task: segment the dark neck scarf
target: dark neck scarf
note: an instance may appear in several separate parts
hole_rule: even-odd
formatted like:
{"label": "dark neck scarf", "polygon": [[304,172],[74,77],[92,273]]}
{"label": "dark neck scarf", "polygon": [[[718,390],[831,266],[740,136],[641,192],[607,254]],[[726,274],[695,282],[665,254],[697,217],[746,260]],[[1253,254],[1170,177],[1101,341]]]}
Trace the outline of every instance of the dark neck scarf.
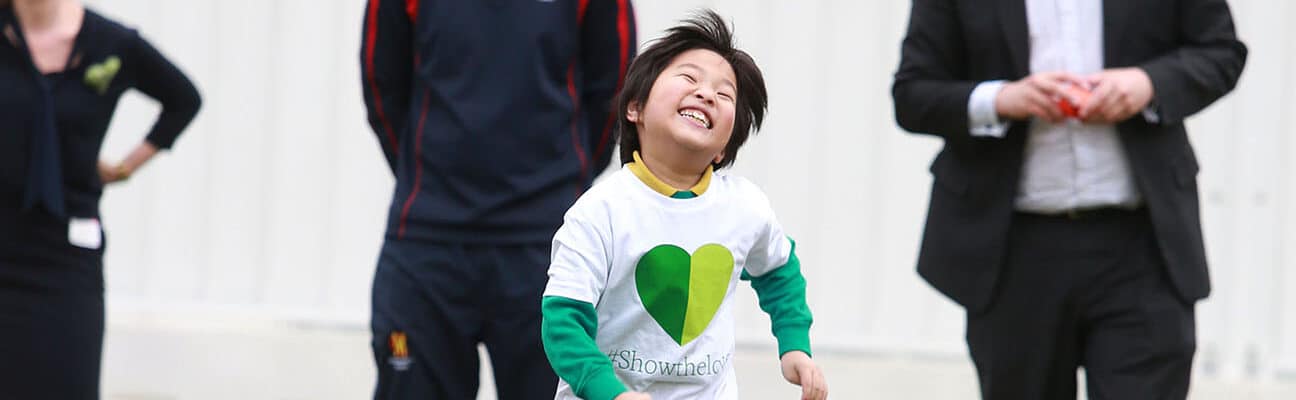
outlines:
{"label": "dark neck scarf", "polygon": [[22,206],[23,211],[32,211],[39,207],[58,218],[66,217],[66,205],[64,197],[61,149],[55,115],[55,107],[53,94],[55,81],[47,78],[38,70],[28,48],[20,26],[11,8],[0,9],[0,29],[4,29],[5,40],[10,41],[28,62],[29,70],[39,87],[39,95],[33,102],[35,117],[32,125],[27,176]]}

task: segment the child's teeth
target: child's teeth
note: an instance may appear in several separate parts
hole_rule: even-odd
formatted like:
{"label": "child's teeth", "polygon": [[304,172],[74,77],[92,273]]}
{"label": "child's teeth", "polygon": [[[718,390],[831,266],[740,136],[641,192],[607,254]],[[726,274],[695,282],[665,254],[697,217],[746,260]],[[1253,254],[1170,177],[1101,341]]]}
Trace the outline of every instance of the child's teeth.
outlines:
{"label": "child's teeth", "polygon": [[690,110],[681,112],[680,115],[688,117],[698,121],[705,127],[710,128],[710,123],[705,117],[705,115],[695,111]]}

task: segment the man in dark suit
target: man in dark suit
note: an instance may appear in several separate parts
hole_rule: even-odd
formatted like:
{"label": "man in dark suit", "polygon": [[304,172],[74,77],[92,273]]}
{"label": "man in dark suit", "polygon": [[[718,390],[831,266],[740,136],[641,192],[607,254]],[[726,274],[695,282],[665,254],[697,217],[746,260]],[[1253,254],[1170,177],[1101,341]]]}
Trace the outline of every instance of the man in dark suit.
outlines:
{"label": "man in dark suit", "polygon": [[[1199,169],[1182,121],[1232,90],[1245,64],[1246,47],[1237,39],[1226,0],[915,0],[893,89],[897,121],[907,131],[940,136],[946,144],[931,166],[934,181],[917,270],[929,283],[967,309],[967,344],[979,374],[982,396],[987,399],[1074,399],[1077,367],[1084,366],[1090,399],[1184,399],[1187,391],[1195,345],[1194,304],[1210,292],[1200,225],[1196,174]],[[1060,100],[1078,105],[1078,112],[1068,115],[1057,105]]]}

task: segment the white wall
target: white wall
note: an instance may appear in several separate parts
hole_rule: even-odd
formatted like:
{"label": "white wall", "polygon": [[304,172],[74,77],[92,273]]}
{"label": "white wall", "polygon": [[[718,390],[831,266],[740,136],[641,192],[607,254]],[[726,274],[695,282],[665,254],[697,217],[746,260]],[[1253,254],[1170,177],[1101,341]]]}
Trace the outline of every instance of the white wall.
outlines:
{"label": "white wall", "polygon": [[[368,292],[392,181],[364,120],[357,57],[364,1],[254,0],[90,0],[103,12],[135,27],[192,75],[205,96],[205,108],[174,149],[126,183],[108,191],[102,204],[111,242],[106,261],[109,307],[119,313],[245,316],[364,326],[368,316]],[[647,40],[697,6],[711,6],[733,19],[739,39],[763,67],[772,97],[768,126],[742,153],[736,170],[763,185],[801,249],[817,321],[814,334],[820,350],[964,358],[962,312],[920,281],[913,269],[930,180],[926,167],[940,144],[935,139],[902,134],[892,119],[889,87],[908,13],[908,1],[637,0],[640,40]],[[1296,153],[1296,80],[1290,79],[1296,42],[1286,42],[1296,6],[1286,1],[1231,0],[1241,37],[1251,46],[1251,58],[1237,91],[1189,122],[1202,165],[1202,205],[1216,294],[1198,307],[1200,373],[1232,380],[1296,375],[1296,295],[1283,289],[1296,287],[1296,163],[1284,156]],[[116,117],[103,156],[118,159],[143,136],[157,107],[143,96],[128,95]],[[741,320],[743,342],[768,344],[767,324],[750,295],[743,295]]]}

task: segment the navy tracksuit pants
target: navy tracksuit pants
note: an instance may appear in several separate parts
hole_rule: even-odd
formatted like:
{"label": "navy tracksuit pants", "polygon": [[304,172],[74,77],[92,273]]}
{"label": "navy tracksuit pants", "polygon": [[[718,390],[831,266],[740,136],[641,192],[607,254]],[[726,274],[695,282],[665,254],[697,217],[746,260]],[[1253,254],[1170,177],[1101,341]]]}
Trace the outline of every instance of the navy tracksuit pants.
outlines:
{"label": "navy tracksuit pants", "polygon": [[540,336],[541,317],[540,304],[547,277],[550,244],[489,245],[437,243],[389,238],[383,245],[373,284],[371,329],[373,334],[372,344],[378,375],[374,399],[431,399],[470,400],[476,398],[479,380],[478,343],[485,344],[491,360],[497,391],[501,400],[552,399],[556,389],[557,380],[546,358]]}

